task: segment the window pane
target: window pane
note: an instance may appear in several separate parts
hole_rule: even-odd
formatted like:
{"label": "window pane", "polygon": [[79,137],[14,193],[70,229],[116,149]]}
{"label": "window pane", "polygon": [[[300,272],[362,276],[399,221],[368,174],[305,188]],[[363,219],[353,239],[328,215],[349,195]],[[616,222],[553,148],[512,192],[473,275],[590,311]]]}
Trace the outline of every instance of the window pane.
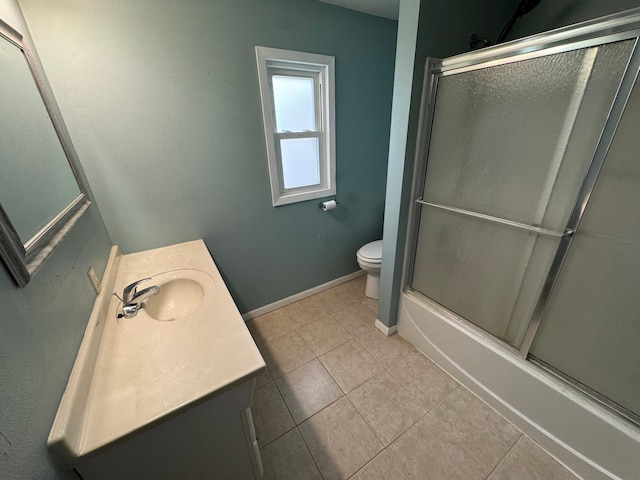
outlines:
{"label": "window pane", "polygon": [[284,188],[288,189],[314,185],[320,184],[319,166],[319,149],[318,138],[302,138],[300,139],[282,139],[280,142]]}
{"label": "window pane", "polygon": [[274,101],[274,105],[276,120],[276,128],[278,132],[288,131],[299,132],[306,130],[311,131],[315,130],[314,85],[314,78],[273,75],[272,78]]}

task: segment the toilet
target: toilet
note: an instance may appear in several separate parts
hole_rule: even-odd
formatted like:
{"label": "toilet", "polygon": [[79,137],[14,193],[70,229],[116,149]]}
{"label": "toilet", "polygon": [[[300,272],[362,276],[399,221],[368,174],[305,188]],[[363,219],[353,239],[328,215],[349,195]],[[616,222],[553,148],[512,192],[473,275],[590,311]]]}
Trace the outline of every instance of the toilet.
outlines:
{"label": "toilet", "polygon": [[379,290],[380,274],[382,251],[382,240],[378,240],[366,244],[358,250],[356,255],[358,263],[362,269],[366,271],[367,274],[365,290],[365,295],[370,298],[377,299],[379,298]]}

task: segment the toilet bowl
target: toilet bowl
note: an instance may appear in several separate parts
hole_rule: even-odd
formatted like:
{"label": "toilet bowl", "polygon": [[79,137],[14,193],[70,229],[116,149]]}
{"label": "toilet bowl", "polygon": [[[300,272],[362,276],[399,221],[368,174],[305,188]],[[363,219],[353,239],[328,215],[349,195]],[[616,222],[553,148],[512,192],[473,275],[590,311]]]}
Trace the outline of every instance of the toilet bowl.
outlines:
{"label": "toilet bowl", "polygon": [[367,274],[365,290],[365,295],[370,298],[377,299],[379,298],[379,293],[380,271],[382,252],[382,240],[377,240],[369,243],[360,248],[357,252],[356,257],[359,265]]}

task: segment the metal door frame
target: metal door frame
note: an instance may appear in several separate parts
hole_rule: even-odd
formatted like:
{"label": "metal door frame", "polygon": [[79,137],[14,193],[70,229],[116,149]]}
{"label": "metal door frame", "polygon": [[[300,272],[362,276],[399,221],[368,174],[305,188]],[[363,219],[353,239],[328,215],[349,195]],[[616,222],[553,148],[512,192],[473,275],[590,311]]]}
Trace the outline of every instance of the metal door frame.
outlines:
{"label": "metal door frame", "polygon": [[[635,39],[634,45],[609,112],[568,221],[563,232],[541,231],[536,233],[560,237],[560,242],[544,283],[521,346],[517,349],[457,315],[463,322],[475,331],[481,330],[485,337],[523,358],[527,358],[550,297],[591,195],[640,70],[640,8],[631,10],[570,26],[492,47],[444,59],[430,58],[426,60],[416,151],[406,247],[402,290],[425,296],[411,287],[414,270],[417,239],[425,183],[427,164],[439,77],[455,74],[621,41]],[[458,211],[461,213],[504,224],[517,228],[532,230],[537,228],[474,212]],[[443,207],[426,203],[432,207]]]}

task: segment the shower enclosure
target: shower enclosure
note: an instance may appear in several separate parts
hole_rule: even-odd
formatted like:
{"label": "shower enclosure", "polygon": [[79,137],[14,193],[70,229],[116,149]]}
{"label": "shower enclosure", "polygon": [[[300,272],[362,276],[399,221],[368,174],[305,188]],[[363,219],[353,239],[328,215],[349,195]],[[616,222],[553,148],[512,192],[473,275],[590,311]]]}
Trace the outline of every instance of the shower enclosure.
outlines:
{"label": "shower enclosure", "polygon": [[507,345],[513,353],[532,362],[633,422],[640,423],[640,211],[640,82],[636,82],[640,65],[640,13],[621,15],[444,60],[429,59],[425,80],[406,282],[407,291],[429,298],[475,329]]}

